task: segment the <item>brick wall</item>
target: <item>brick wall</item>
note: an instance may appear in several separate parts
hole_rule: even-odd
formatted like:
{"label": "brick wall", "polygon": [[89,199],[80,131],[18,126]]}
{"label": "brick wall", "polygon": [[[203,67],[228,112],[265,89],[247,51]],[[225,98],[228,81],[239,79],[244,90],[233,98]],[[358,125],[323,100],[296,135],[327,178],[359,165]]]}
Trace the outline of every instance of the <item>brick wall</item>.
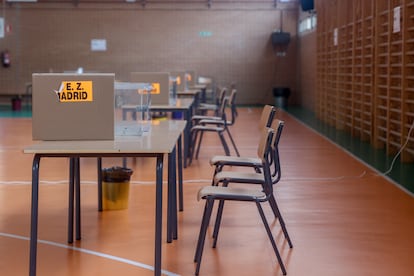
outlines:
{"label": "brick wall", "polygon": [[[234,4],[222,5],[218,4],[209,9],[204,5],[196,6],[189,4],[182,6],[148,6],[144,9],[139,5],[132,6],[128,4],[81,4],[77,6],[70,4],[14,4],[5,8],[6,21],[12,28],[5,38],[0,39],[0,50],[9,49],[13,65],[8,68],[0,68],[0,93],[21,93],[25,88],[25,83],[30,82],[32,73],[49,72],[61,72],[82,67],[85,71],[102,72],[114,72],[118,80],[127,80],[131,71],[172,71],[193,70],[200,75],[213,77],[218,85],[228,85],[235,82],[239,91],[238,102],[242,104],[273,103],[272,86],[290,86],[294,93],[296,86],[296,34],[297,8],[291,7],[287,9],[274,8],[271,3],[258,2],[257,5],[242,6]],[[270,40],[271,31],[283,27],[283,31],[292,33],[292,40],[285,58],[276,58]],[[90,46],[91,39],[106,39],[107,50],[103,52],[91,51]]]}

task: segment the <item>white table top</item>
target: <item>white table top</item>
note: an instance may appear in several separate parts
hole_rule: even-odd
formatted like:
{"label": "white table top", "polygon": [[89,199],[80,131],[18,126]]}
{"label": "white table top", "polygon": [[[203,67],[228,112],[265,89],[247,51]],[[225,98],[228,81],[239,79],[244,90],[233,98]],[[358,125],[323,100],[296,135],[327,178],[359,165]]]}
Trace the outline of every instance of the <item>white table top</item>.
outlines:
{"label": "white table top", "polygon": [[189,89],[195,88],[196,89],[202,89],[206,88],[207,85],[205,84],[195,84],[191,86],[189,86]]}
{"label": "white table top", "polygon": [[[194,98],[190,97],[192,98],[179,98],[177,99],[175,104],[151,104],[150,109],[162,110],[166,110],[167,111],[172,109],[176,110],[177,109],[186,110],[190,108],[194,101]],[[126,104],[121,106],[122,109],[136,109],[136,105],[135,105]]]}
{"label": "white table top", "polygon": [[180,96],[184,95],[193,96],[198,94],[202,92],[201,91],[196,89],[188,89],[190,90],[182,91],[177,91],[177,95]]}
{"label": "white table top", "polygon": [[123,82],[115,81],[114,85],[114,89],[117,90],[140,90],[138,89],[147,90],[151,90],[152,88],[151,84],[149,83],[145,83],[127,82]]}
{"label": "white table top", "polygon": [[153,121],[150,132],[146,132],[141,136],[120,136],[115,138],[115,140],[94,140],[88,141],[84,140],[80,141],[34,141],[34,144],[25,148],[23,153],[32,154],[129,154],[160,154],[158,153],[166,154],[171,153],[177,141],[179,136],[183,131],[187,122],[183,120],[166,120],[164,121]]}

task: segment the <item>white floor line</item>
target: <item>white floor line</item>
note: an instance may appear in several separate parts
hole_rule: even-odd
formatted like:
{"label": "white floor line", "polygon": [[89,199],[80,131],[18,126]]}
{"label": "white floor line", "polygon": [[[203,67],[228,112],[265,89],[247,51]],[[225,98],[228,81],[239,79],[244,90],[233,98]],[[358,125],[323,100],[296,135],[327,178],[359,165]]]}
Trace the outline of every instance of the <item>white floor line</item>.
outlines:
{"label": "white floor line", "polygon": [[[71,246],[54,242],[43,240],[38,240],[38,243],[40,243],[57,247],[67,249],[69,249],[83,253],[92,255],[108,259],[127,264],[142,268],[153,271],[154,267],[149,265],[138,262],[123,258],[111,255],[90,250],[73,246]],[[30,240],[30,238],[18,235],[3,233],[0,232],[0,236],[17,239],[24,240]],[[160,271],[165,275],[170,276],[180,276],[178,274],[164,270]]]}
{"label": "white floor line", "polygon": [[[32,183],[31,181],[21,180],[22,181],[17,180],[15,181],[0,181],[0,185],[31,185]],[[56,180],[54,181],[40,181],[40,184],[47,185],[51,185],[68,184],[68,180]],[[155,181],[148,181],[132,180],[131,179],[130,184],[139,185],[151,185],[155,184]],[[195,179],[193,180],[184,180],[183,183],[210,183],[212,179]],[[82,180],[81,183],[83,185],[96,185],[97,181],[86,180]],[[168,182],[163,180],[163,184],[167,184]]]}

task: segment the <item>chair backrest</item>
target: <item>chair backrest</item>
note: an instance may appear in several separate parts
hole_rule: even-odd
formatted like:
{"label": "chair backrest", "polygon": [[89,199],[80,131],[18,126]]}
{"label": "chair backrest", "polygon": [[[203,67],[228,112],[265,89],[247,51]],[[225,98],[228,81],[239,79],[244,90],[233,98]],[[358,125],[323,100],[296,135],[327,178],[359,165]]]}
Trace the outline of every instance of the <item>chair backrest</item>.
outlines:
{"label": "chair backrest", "polygon": [[276,109],[274,106],[270,105],[265,105],[263,108],[260,119],[259,123],[259,127],[260,129],[264,127],[271,127],[276,111]]}
{"label": "chair backrest", "polygon": [[237,117],[236,104],[236,100],[237,90],[235,89],[234,88],[231,92],[230,96],[228,98],[228,104],[230,105],[231,113],[231,119],[226,121],[227,125],[233,125],[235,122],[235,118]]}
{"label": "chair backrest", "polygon": [[271,165],[273,152],[273,148],[272,146],[274,139],[275,132],[273,128],[265,127],[261,131],[261,136],[257,152],[258,156],[262,160],[263,174],[265,179],[265,183],[263,185],[263,190],[267,195],[271,195],[273,192],[273,187],[272,189],[273,183],[272,178]]}
{"label": "chair backrest", "polygon": [[281,136],[284,126],[284,121],[283,121],[276,119],[272,122],[271,128],[274,130],[275,133],[273,137],[272,146],[271,144],[272,150],[271,159],[269,163],[271,164],[271,170],[272,180],[273,184],[274,184],[278,183],[281,177],[280,157],[279,154],[279,144]]}
{"label": "chair backrest", "polygon": [[222,117],[223,121],[224,119],[225,121],[226,115],[225,111],[228,103],[228,99],[225,97],[221,103],[219,109],[217,113],[218,117]]}
{"label": "chair backrest", "polygon": [[219,106],[220,106],[226,96],[227,90],[227,88],[226,87],[222,87],[220,90],[220,91],[217,98],[216,104]]}

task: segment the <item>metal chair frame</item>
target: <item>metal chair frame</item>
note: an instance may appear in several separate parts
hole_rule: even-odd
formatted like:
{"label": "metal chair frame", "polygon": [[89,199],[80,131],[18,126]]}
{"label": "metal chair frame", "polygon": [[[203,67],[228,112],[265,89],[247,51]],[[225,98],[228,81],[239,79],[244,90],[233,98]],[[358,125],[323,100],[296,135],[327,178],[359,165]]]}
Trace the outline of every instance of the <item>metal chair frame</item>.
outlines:
{"label": "metal chair frame", "polygon": [[[264,172],[260,173],[254,172],[226,171],[220,171],[214,177],[213,182],[213,186],[218,186],[221,182],[223,186],[228,186],[229,183],[250,184],[255,184],[264,185],[266,181],[263,174]],[[284,122],[276,119],[272,124],[271,128],[276,131],[271,146],[271,153],[269,156],[269,162],[271,173],[271,181],[273,185],[277,184],[281,178],[281,171],[279,153],[278,147],[282,131],[284,126]],[[287,230],[285,222],[278,207],[274,194],[270,194],[269,203],[276,219],[278,219],[285,237],[291,249],[293,245]],[[224,202],[221,202],[219,206],[215,228],[215,232],[218,232]]]}
{"label": "metal chair frame", "polygon": [[[237,91],[233,90],[229,98],[224,98],[222,103],[220,107],[220,116],[193,116],[192,119],[193,126],[191,130],[191,146],[192,150],[190,154],[190,159],[191,161],[195,153],[196,160],[198,158],[201,144],[203,136],[203,133],[207,131],[212,132],[217,132],[222,144],[226,155],[230,156],[230,151],[227,143],[223,134],[226,132],[229,137],[233,147],[237,156],[240,156],[238,149],[229,129],[229,126],[234,125],[235,121],[235,100]],[[231,120],[227,120],[226,112],[225,111],[228,101],[230,101],[231,115]]]}
{"label": "metal chair frame", "polygon": [[[215,167],[213,178],[218,172],[222,171],[225,166],[232,166],[253,167],[257,173],[261,173],[261,167],[262,163],[260,158],[256,156],[257,157],[235,156],[228,156],[219,155],[213,156],[210,160],[210,165]],[[259,129],[266,127],[270,127],[274,119],[276,112],[276,108],[271,105],[264,105],[259,122]]]}
{"label": "metal chair frame", "polygon": [[256,189],[243,188],[237,187],[237,188],[225,186],[207,186],[199,190],[198,199],[202,199],[206,200],[205,206],[196,249],[194,259],[196,266],[195,275],[199,274],[201,262],[206,235],[214,204],[217,199],[221,207],[221,213],[217,214],[213,237],[213,249],[217,244],[218,232],[221,219],[222,211],[224,205],[224,201],[228,200],[235,201],[239,201],[254,202],[256,205],[261,218],[274,251],[283,274],[286,275],[286,270],[275,241],[268,222],[262,208],[261,204],[270,200],[273,194],[273,189],[272,174],[270,169],[273,152],[272,144],[274,132],[271,128],[265,128],[263,129],[258,151],[258,155],[262,158],[263,168],[263,172],[262,176],[264,180],[261,187],[255,187]]}

